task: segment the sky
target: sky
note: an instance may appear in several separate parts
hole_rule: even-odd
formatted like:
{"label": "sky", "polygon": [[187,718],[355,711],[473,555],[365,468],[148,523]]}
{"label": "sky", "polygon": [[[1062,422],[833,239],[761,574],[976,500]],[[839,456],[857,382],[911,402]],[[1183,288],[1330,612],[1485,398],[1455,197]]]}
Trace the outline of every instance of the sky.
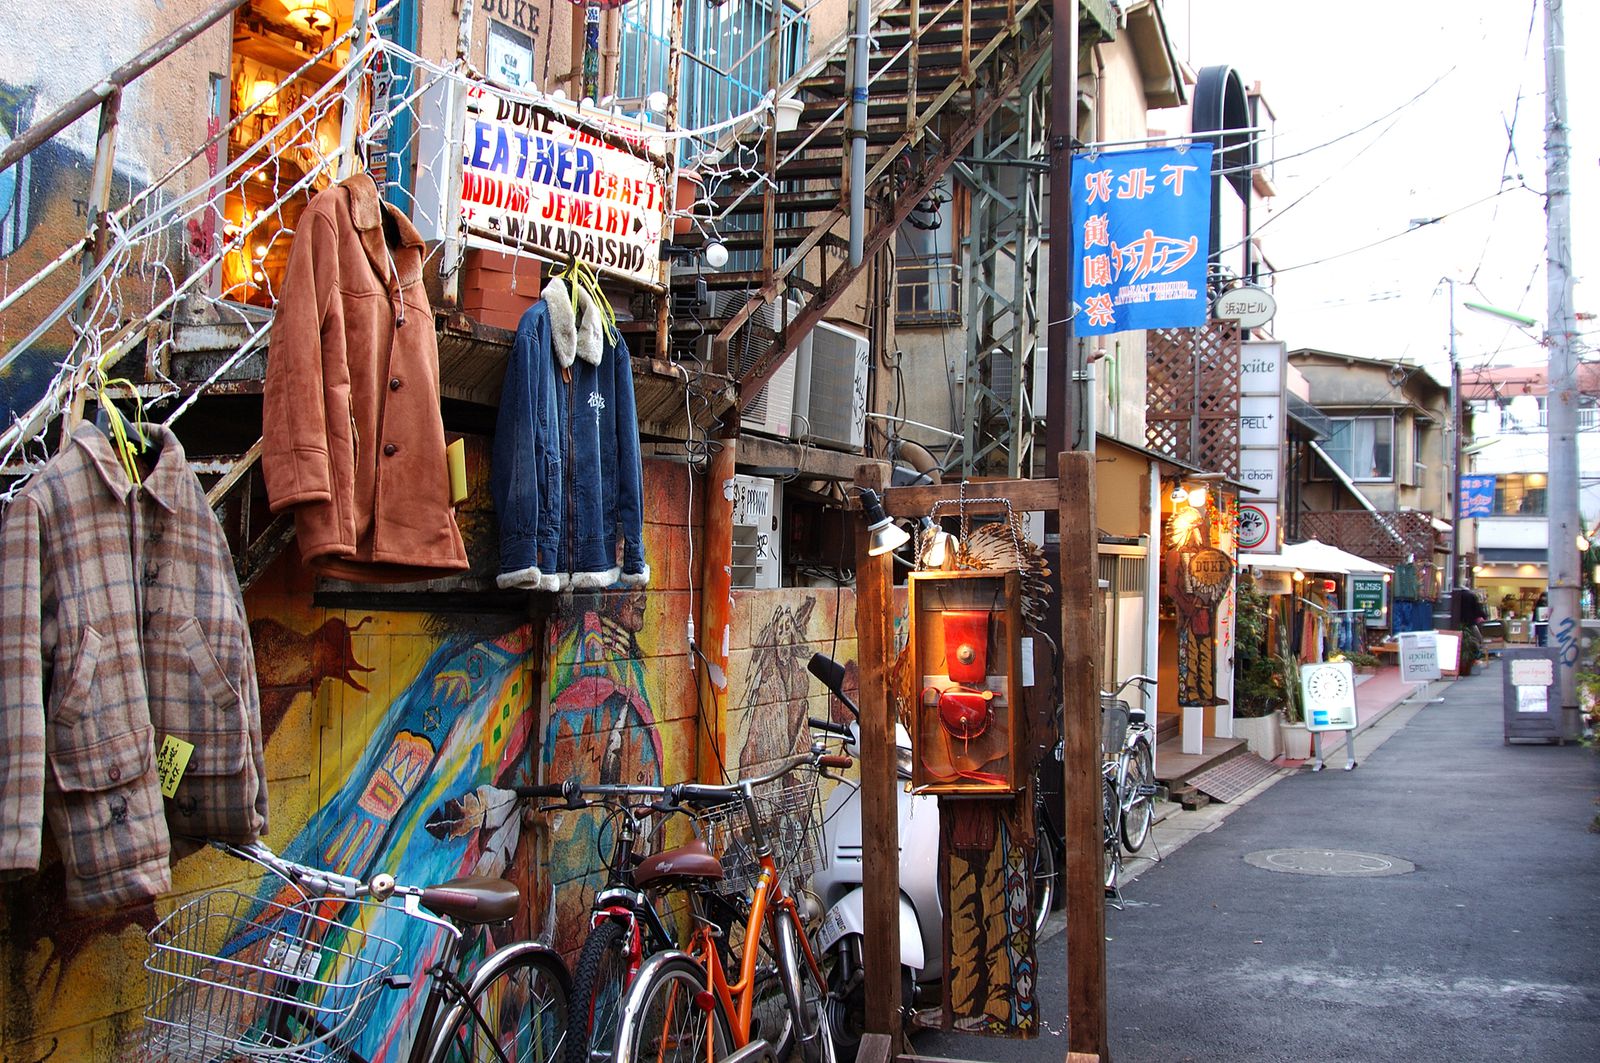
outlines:
{"label": "sky", "polygon": [[[1451,279],[1455,281],[1457,355],[1463,367],[1544,364],[1548,353],[1538,342],[1546,316],[1544,0],[1280,0],[1243,6],[1233,0],[1164,0],[1167,25],[1178,55],[1193,68],[1229,64],[1248,87],[1257,81],[1276,115],[1276,142],[1260,146],[1261,159],[1272,158],[1277,195],[1256,229],[1277,274],[1275,336],[1293,348],[1315,347],[1362,356],[1411,360],[1448,379]],[[1576,310],[1600,313],[1600,275],[1585,285],[1585,269],[1600,269],[1600,71],[1592,46],[1600,37],[1600,2],[1564,4]],[[1542,322],[1526,331],[1460,307],[1465,300],[1518,310]],[[1582,344],[1600,343],[1600,321],[1579,322]],[[1581,344],[1580,357],[1596,357]]]}

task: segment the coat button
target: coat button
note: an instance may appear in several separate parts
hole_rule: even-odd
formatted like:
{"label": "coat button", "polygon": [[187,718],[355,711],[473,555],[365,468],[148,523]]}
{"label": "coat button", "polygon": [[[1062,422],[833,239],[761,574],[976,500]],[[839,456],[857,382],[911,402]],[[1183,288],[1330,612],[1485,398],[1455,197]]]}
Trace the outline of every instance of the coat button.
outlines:
{"label": "coat button", "polygon": [[120,767],[113,765],[108,768],[108,778],[113,782],[119,781],[121,777]]}
{"label": "coat button", "polygon": [[402,386],[401,378],[395,377],[389,381],[389,385],[390,390],[395,391],[399,390]]}
{"label": "coat button", "polygon": [[384,455],[391,456],[395,454],[399,449],[397,445],[392,443],[388,443],[384,445],[383,450]]}

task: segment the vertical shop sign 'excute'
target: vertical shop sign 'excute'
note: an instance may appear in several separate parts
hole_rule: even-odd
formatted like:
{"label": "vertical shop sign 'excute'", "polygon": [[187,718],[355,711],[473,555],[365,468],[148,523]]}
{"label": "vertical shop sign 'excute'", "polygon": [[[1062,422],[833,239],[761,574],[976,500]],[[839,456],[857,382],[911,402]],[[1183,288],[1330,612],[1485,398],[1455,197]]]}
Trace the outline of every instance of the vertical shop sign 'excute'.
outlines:
{"label": "vertical shop sign 'excute'", "polygon": [[638,126],[618,130],[618,134],[638,143],[638,153],[605,141],[553,102],[541,106],[476,87],[468,91],[464,113],[461,213],[470,243],[479,246],[524,248],[560,260],[576,258],[607,274],[649,286],[659,283],[658,262],[665,207],[662,178],[646,147],[648,133]]}
{"label": "vertical shop sign 'excute'", "polygon": [[1074,195],[1073,298],[1078,310],[1073,329],[1080,336],[1100,335],[1134,329],[1203,326],[1207,320],[1206,268],[1208,260],[1212,145],[1195,144],[1180,148],[1154,148],[1074,157],[1071,170]]}

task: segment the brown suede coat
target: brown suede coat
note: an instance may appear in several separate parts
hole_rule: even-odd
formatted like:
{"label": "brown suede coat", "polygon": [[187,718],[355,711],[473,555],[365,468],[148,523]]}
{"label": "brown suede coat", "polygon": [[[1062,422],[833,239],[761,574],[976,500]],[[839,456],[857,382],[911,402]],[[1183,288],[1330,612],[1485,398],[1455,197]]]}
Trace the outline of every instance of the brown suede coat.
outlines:
{"label": "brown suede coat", "polygon": [[439,392],[437,343],[433,316],[422,283],[422,240],[406,216],[380,200],[372,178],[359,174],[315,196],[298,221],[272,329],[264,394],[262,463],[272,511],[292,510],[302,558],[324,575],[364,582],[404,582],[428,579],[466,569],[467,559],[450,500]]}

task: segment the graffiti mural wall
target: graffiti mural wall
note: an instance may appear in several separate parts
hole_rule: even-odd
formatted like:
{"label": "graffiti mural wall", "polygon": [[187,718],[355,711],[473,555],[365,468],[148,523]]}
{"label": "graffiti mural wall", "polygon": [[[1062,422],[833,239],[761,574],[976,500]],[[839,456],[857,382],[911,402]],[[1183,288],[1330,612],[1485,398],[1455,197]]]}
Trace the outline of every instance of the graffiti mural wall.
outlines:
{"label": "graffiti mural wall", "polygon": [[[468,874],[508,877],[523,889],[526,904],[502,940],[544,935],[569,954],[581,944],[589,898],[598,880],[603,823],[592,813],[534,813],[513,799],[506,786],[568,778],[652,782],[721,777],[722,765],[698,763],[701,700],[686,638],[688,619],[701,600],[687,545],[689,472],[680,464],[650,463],[646,473],[646,552],[654,575],[650,589],[548,597],[543,611],[433,612],[319,606],[314,581],[289,555],[281,558],[246,596],[260,679],[272,805],[271,847],[295,859],[364,877],[383,871],[416,885]],[[88,920],[63,911],[60,866],[0,887],[0,1061],[131,1059],[144,1003],[145,932],[178,903],[227,882],[264,898],[280,891],[223,855],[205,851],[177,864],[174,895],[153,905]],[[833,588],[737,592],[730,646],[730,693],[723,764],[730,774],[765,763],[807,742],[806,715],[839,714],[804,670],[812,651],[821,650],[854,667],[854,596]],[[425,988],[420,978],[411,993],[386,992],[358,1050],[368,1059],[391,1059]],[[414,924],[402,939],[409,967],[419,971],[440,943]],[[485,514],[468,512],[462,522],[476,539],[493,531]],[[494,945],[482,939],[469,960]]]}

